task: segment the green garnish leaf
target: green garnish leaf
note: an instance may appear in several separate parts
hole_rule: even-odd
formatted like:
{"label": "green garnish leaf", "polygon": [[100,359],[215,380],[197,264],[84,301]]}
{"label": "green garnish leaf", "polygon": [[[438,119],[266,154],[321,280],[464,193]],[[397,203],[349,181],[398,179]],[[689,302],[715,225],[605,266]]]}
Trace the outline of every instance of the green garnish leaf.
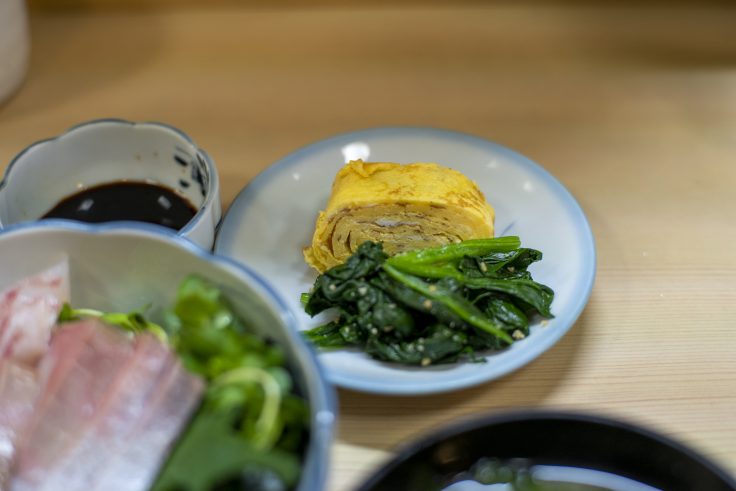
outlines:
{"label": "green garnish leaf", "polygon": [[159,476],[151,491],[185,490],[190,491],[209,491],[217,485],[239,479],[243,471],[250,468],[269,469],[287,486],[292,486],[297,482],[300,474],[300,459],[292,453],[277,449],[266,451],[255,446],[235,430],[237,415],[235,410],[215,411],[201,410],[179,442]]}
{"label": "green garnish leaf", "polygon": [[153,491],[204,491],[233,481],[247,488],[259,479],[276,480],[286,489],[298,481],[301,463],[300,450],[306,440],[309,423],[309,411],[305,400],[293,394],[293,381],[285,366],[286,357],[280,348],[249,329],[221,290],[198,276],[189,276],[181,284],[172,310],[165,315],[172,345],[189,369],[205,378],[209,384],[200,409],[154,486]]}
{"label": "green garnish leaf", "polygon": [[66,302],[62,307],[57,320],[59,324],[80,320],[84,318],[96,318],[109,325],[116,326],[134,334],[149,332],[165,343],[169,340],[166,332],[161,326],[146,319],[143,313],[148,307],[126,313],[114,312],[107,312],[91,309],[74,309]]}

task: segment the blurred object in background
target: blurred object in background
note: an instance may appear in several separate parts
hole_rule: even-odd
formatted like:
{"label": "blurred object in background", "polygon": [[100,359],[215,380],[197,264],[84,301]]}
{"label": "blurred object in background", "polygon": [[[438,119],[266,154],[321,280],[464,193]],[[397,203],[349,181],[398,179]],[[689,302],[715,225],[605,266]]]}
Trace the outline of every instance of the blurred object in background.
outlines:
{"label": "blurred object in background", "polygon": [[25,0],[0,0],[0,103],[13,94],[23,81],[27,71],[30,46],[30,41]]}

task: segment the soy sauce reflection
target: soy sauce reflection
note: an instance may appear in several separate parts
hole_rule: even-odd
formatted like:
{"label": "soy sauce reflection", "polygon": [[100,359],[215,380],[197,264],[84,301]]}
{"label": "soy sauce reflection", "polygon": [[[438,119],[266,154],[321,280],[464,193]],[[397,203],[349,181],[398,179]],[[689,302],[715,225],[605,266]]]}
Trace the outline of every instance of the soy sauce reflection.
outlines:
{"label": "soy sauce reflection", "polygon": [[193,218],[197,211],[191,203],[171,189],[157,184],[122,181],[94,186],[64,198],[41,218],[65,218],[90,223],[97,223],[126,220],[150,223],[164,226],[176,230],[181,229]]}

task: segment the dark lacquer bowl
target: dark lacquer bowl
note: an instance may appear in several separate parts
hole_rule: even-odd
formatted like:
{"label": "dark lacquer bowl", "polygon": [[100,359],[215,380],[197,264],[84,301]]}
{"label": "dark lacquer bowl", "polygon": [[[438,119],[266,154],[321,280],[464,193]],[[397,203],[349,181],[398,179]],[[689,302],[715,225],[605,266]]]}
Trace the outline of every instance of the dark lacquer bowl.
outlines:
{"label": "dark lacquer bowl", "polygon": [[636,489],[654,489],[670,491],[736,491],[736,482],[733,477],[694,450],[652,431],[626,423],[598,416],[554,411],[522,411],[502,414],[492,414],[446,428],[400,450],[396,457],[375,473],[357,491],[433,491],[445,489],[502,489],[497,485],[474,485],[463,488],[457,484],[458,475],[469,470],[482,459],[498,459],[502,462],[522,462],[531,467],[580,470],[591,475],[611,477],[616,484],[608,488],[617,491],[632,491]]}

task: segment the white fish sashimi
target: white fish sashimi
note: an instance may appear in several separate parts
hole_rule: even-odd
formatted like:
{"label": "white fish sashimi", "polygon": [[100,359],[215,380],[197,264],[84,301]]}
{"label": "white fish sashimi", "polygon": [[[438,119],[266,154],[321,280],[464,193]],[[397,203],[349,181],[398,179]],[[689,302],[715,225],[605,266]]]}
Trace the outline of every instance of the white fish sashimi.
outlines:
{"label": "white fish sashimi", "polygon": [[64,303],[69,301],[70,295],[68,260],[65,260],[40,273],[22,280],[0,292],[0,358],[11,359],[30,365],[36,364],[48,347],[51,331],[56,322],[59,313]]}
{"label": "white fish sashimi", "polygon": [[[134,431],[136,425],[150,405],[156,391],[160,389],[158,378],[167,365],[177,360],[169,356],[168,348],[150,334],[144,334],[136,337],[134,353],[129,357],[125,367],[121,368],[111,385],[105,408],[96,414],[96,420],[90,423],[93,428],[87,432],[81,442],[76,448],[66,467],[65,474],[73,477],[80,489],[104,489],[99,487],[101,475],[106,473],[112,465],[111,461],[118,460],[127,445],[131,443],[126,440]],[[107,452],[100,452],[100,441],[104,442]],[[153,467],[156,463],[150,462],[148,467]],[[118,489],[113,486],[106,489]]]}
{"label": "white fish sashimi", "polygon": [[125,445],[120,447],[114,458],[100,475],[93,488],[100,491],[104,490],[135,491],[149,489],[169,454],[177,438],[184,430],[191,416],[198,406],[204,384],[202,380],[193,376],[177,360],[164,370],[156,384],[158,389],[133,429],[125,437]]}
{"label": "white fish sashimi", "polygon": [[[23,482],[30,483],[27,489],[42,490],[55,488],[46,486],[48,474],[75,464],[73,456],[94,421],[103,415],[110,386],[120,368],[133,352],[130,340],[120,331],[94,320],[87,320],[66,325],[58,330],[53,337],[50,348],[40,365],[41,393],[36,403],[34,413],[19,443],[15,473],[23,476]],[[13,489],[21,489],[20,484],[13,483]]]}
{"label": "white fish sashimi", "polygon": [[[34,414],[20,443],[13,479],[12,491],[110,491],[143,491],[147,489],[173,444],[198,405],[204,385],[201,379],[185,371],[176,354],[152,335],[144,334],[132,339],[120,330],[95,320],[86,320],[63,325],[54,335],[49,351],[40,366],[42,388]],[[125,477],[118,475],[117,469],[125,469]]]}
{"label": "white fish sashimi", "polygon": [[34,403],[38,394],[39,386],[35,371],[22,366],[10,361],[0,359],[0,491],[7,491],[13,462],[15,457],[15,451],[18,435],[33,412]]}

